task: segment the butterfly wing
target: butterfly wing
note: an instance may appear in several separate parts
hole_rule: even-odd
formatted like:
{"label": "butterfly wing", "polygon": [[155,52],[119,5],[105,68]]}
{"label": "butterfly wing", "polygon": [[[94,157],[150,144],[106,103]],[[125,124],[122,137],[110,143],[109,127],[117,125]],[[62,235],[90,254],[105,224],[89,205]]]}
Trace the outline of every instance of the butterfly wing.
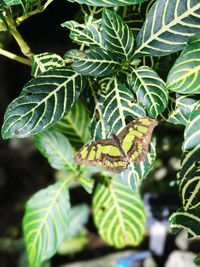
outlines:
{"label": "butterfly wing", "polygon": [[118,138],[120,141],[121,146],[123,150],[127,156],[129,163],[133,161],[139,162],[143,160],[146,156],[148,152],[149,146],[151,140],[153,129],[157,126],[158,122],[157,121],[146,116],[135,120],[131,122],[119,133]]}
{"label": "butterfly wing", "polygon": [[94,141],[86,145],[77,152],[75,156],[75,160],[77,164],[80,164],[85,163],[92,166],[103,167],[107,170],[113,172],[118,173],[122,171],[127,168],[128,163],[126,158],[122,155],[120,150],[113,140],[111,139],[106,139],[104,140],[98,141]]}

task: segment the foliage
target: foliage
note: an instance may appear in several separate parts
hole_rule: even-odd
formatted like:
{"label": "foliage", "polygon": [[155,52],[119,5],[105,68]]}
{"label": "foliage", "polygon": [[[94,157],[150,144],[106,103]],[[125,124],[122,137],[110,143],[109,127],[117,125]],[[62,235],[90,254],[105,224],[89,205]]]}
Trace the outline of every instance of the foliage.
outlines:
{"label": "foliage", "polygon": [[[93,192],[93,202],[94,220],[102,238],[111,245],[120,248],[130,245],[137,245],[143,240],[146,215],[140,194],[140,186],[151,170],[156,156],[156,141],[152,141],[147,156],[143,162],[131,164],[128,169],[118,175],[85,166],[78,166],[74,161],[74,153],[87,142],[106,138],[121,131],[130,120],[146,115],[161,122],[184,125],[184,142],[182,148],[182,163],[178,174],[179,190],[182,203],[182,207],[170,217],[172,231],[187,230],[189,237],[200,238],[200,218],[199,196],[200,182],[200,89],[199,85],[200,79],[200,5],[199,0],[114,0],[110,1],[100,0],[67,0],[81,5],[82,14],[79,21],[70,20],[61,25],[70,29],[70,37],[76,48],[65,52],[64,57],[49,52],[34,55],[17,31],[17,25],[32,15],[44,10],[51,1],[20,0],[4,1],[0,4],[0,30],[10,32],[16,39],[26,59],[16,56],[15,59],[26,64],[32,63],[31,72],[33,77],[24,87],[20,95],[7,108],[2,129],[3,139],[33,136],[36,147],[46,157],[53,168],[64,171],[65,177],[61,180],[37,193],[28,201],[23,222],[24,234],[29,260],[32,267],[37,266],[54,255],[68,234],[70,218],[70,201],[68,193],[70,183],[77,180],[89,193]],[[171,70],[160,78],[158,70],[164,68],[162,57],[172,54],[176,61],[169,61]],[[95,186],[93,178],[93,173],[98,173]]]}

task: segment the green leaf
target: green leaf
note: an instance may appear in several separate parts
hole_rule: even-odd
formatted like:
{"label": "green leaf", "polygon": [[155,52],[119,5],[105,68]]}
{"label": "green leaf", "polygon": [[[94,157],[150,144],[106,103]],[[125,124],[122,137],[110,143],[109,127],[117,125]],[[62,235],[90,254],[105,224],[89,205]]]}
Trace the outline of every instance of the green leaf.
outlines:
{"label": "green leaf", "polygon": [[199,0],[157,0],[153,5],[150,10],[148,14],[147,18],[141,30],[136,39],[136,47],[135,56],[144,56],[148,55],[157,56],[162,56],[170,54],[183,49],[185,45],[192,35],[196,33],[200,27],[200,5]]}
{"label": "green leaf", "polygon": [[67,21],[60,26],[64,27],[68,27],[66,28],[70,29],[70,38],[75,42],[81,45],[83,42],[84,44],[85,45],[91,47],[100,47],[104,49],[105,48],[104,39],[102,38],[102,34],[99,29],[98,26],[99,25],[93,24],[88,25],[82,24],[80,24],[75,21]]}
{"label": "green leaf", "polygon": [[200,102],[196,105],[190,116],[188,124],[185,130],[184,135],[185,140],[183,146],[183,151],[185,152],[192,149],[198,145],[200,144]]}
{"label": "green leaf", "polygon": [[168,75],[167,82],[167,88],[172,91],[181,93],[182,94],[200,94],[200,32],[197,33],[197,34],[190,39],[187,45],[171,69]]}
{"label": "green leaf", "polygon": [[69,2],[83,4],[94,6],[101,6],[112,7],[116,6],[116,7],[120,6],[124,6],[138,4],[148,0],[109,0],[111,1],[103,0],[68,0]]}
{"label": "green leaf", "polygon": [[26,206],[26,210],[25,215],[23,221],[23,228],[25,239],[26,246],[30,263],[32,267],[36,267],[45,260],[53,256],[56,252],[61,243],[67,235],[67,230],[69,225],[70,215],[70,210],[69,195],[67,187],[68,180],[64,180],[56,183],[50,186],[45,189],[41,190],[31,197]]}
{"label": "green leaf", "polygon": [[120,177],[121,180],[124,184],[129,186],[129,188],[135,192],[139,192],[141,183],[148,175],[152,169],[153,168],[153,164],[156,158],[156,143],[154,138],[153,140],[150,144],[150,147],[148,152],[147,155],[144,160],[139,163],[139,164],[135,162],[130,164],[127,170],[116,176]]}
{"label": "green leaf", "polygon": [[167,106],[168,100],[168,93],[165,84],[155,71],[148,67],[143,66],[139,68],[132,71],[131,78],[131,83],[133,91],[136,95],[139,103],[141,105],[146,109],[147,113],[150,117],[156,118],[159,114],[163,112]]}
{"label": "green leaf", "polygon": [[[81,185],[86,191],[87,192],[90,194],[93,192],[94,185],[95,183],[94,179],[90,178],[91,177],[88,175],[89,177],[85,177],[83,175],[79,178],[79,181]],[[85,176],[88,174],[86,173],[85,173]]]}
{"label": "green leaf", "polygon": [[106,43],[107,49],[117,54],[118,57],[124,60],[129,60],[131,57],[133,52],[134,44],[134,38],[132,33],[129,28],[124,22],[122,18],[114,12],[108,9],[105,9],[103,13],[102,20],[102,33]]}
{"label": "green leaf", "polygon": [[84,104],[80,101],[76,101],[75,103],[66,116],[63,117],[63,119],[56,123],[54,127],[57,130],[67,136],[67,137],[71,143],[75,148],[79,148],[81,147],[89,140],[90,136],[90,130],[89,132],[90,123],[88,113],[86,108]]}
{"label": "green leaf", "polygon": [[42,133],[38,134],[34,136],[34,141],[37,148],[42,154],[43,156],[47,158],[49,162],[52,167],[58,170],[65,170],[70,173],[76,173],[76,167],[74,161],[74,153],[73,149],[68,140],[63,134],[55,131],[49,130]]}
{"label": "green leaf", "polygon": [[186,211],[183,210],[183,208],[180,208],[177,212],[173,213],[169,220],[170,224],[170,227],[172,231],[172,233],[176,234],[178,232],[182,230],[186,230],[188,233],[188,238],[195,238],[195,239],[200,237],[200,209],[190,209]]}
{"label": "green leaf", "polygon": [[167,121],[174,124],[178,124],[187,125],[189,122],[189,120],[191,113],[197,104],[200,99],[200,97],[196,95],[182,95],[178,93],[174,94],[176,95],[169,95],[168,115]]}
{"label": "green leaf", "polygon": [[200,252],[195,259],[194,261],[197,266],[199,266],[200,264]]}
{"label": "green leaf", "polygon": [[128,88],[114,77],[115,78],[109,78],[107,84],[107,95],[103,104],[104,107],[103,112],[103,118],[107,123],[110,127],[109,132],[109,134],[113,133],[118,134],[126,125],[126,120],[125,122],[126,117],[130,116],[134,118],[137,118],[145,115],[145,111],[144,110],[139,104],[135,103],[135,100],[133,95]]}
{"label": "green leaf", "polygon": [[58,55],[54,53],[51,53],[48,52],[39,54],[33,56],[32,61],[32,68],[31,75],[35,77],[46,71],[57,68],[66,66],[65,65],[64,60]]}
{"label": "green leaf", "polygon": [[146,218],[144,207],[139,195],[135,194],[125,185],[121,182],[114,179],[111,180],[107,177],[102,177],[98,183],[97,187],[94,194],[93,201],[93,205],[94,217],[95,223],[103,240],[104,240],[110,245],[114,246],[118,248],[122,248],[128,245],[136,246],[142,241],[144,233],[144,225]]}
{"label": "green leaf", "polygon": [[74,58],[74,63],[72,64],[72,68],[76,71],[84,75],[95,76],[107,76],[114,73],[115,72],[119,69],[120,65],[117,58],[115,54],[114,54],[109,51],[104,50],[98,47],[97,47],[90,50],[86,50],[85,52],[81,52],[72,58]]}
{"label": "green leaf", "polygon": [[83,77],[72,69],[64,68],[56,69],[45,72],[27,83],[23,89],[21,95],[17,98],[8,106],[4,119],[4,123],[2,129],[2,135],[4,139],[16,137],[20,137],[20,138],[35,134],[51,126],[65,115],[70,109],[74,102],[78,97],[85,85]]}

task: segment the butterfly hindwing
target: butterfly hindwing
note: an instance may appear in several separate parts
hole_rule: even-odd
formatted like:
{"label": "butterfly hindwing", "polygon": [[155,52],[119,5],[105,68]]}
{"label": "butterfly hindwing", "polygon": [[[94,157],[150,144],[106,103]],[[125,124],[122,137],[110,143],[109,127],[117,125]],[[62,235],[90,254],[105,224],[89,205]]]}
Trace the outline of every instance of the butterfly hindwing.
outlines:
{"label": "butterfly hindwing", "polygon": [[92,166],[104,167],[109,171],[115,172],[118,173],[127,168],[128,163],[126,159],[122,154],[121,156],[121,152],[120,150],[112,139],[105,139],[107,140],[95,141],[94,141],[89,144],[85,146],[77,152],[75,156],[75,160],[78,164],[85,163],[86,163]]}
{"label": "butterfly hindwing", "polygon": [[139,162],[143,160],[148,152],[149,146],[149,145],[154,127],[158,124],[156,120],[149,118],[145,116],[131,122],[119,133],[118,138],[121,144],[121,146],[123,150],[127,156],[129,162],[135,161]]}

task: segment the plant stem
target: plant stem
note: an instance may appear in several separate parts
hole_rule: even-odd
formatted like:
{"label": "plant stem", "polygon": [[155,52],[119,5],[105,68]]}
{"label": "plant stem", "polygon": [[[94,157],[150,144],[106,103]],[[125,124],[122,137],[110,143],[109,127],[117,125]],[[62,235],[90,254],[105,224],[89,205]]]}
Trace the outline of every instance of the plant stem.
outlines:
{"label": "plant stem", "polygon": [[24,58],[12,53],[1,48],[0,49],[0,55],[2,55],[6,57],[21,63],[25,64],[29,66],[31,66],[31,60],[26,58]]}
{"label": "plant stem", "polygon": [[6,20],[9,26],[9,30],[12,35],[18,44],[22,52],[26,57],[30,58],[33,54],[31,51],[30,47],[28,45],[24,40],[21,35],[18,31],[15,24],[14,20],[10,17],[6,17]]}

